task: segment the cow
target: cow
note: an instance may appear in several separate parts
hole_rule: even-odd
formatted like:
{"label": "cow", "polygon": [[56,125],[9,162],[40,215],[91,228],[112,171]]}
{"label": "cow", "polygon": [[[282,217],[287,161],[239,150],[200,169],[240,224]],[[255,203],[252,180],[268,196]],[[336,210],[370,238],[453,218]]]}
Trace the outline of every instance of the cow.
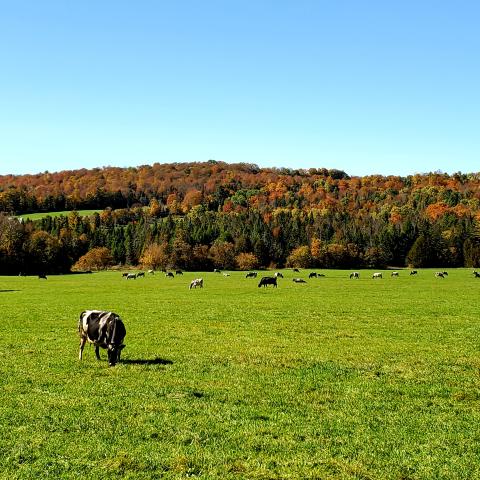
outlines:
{"label": "cow", "polygon": [[410,275],[417,275],[418,273],[418,271],[416,270],[412,270],[411,272],[410,270]]}
{"label": "cow", "polygon": [[221,270],[216,268],[212,271],[215,273],[221,273]]}
{"label": "cow", "polygon": [[181,270],[176,270],[175,273],[177,275],[183,275],[183,271]]}
{"label": "cow", "polygon": [[128,275],[128,274],[129,273],[126,272],[122,273],[122,278],[125,277],[129,276]]}
{"label": "cow", "polygon": [[133,273],[128,273],[126,276],[126,280],[132,279],[136,279],[137,277],[137,275]]}
{"label": "cow", "polygon": [[166,274],[165,272],[165,277],[168,278],[174,278],[174,274],[171,272],[167,272]]}
{"label": "cow", "polygon": [[310,273],[308,278],[317,278],[317,274],[316,272],[312,272]]}
{"label": "cow", "polygon": [[126,334],[126,330],[122,320],[116,313],[110,311],[92,310],[86,310],[81,313],[78,322],[78,329],[80,340],[79,360],[82,360],[84,346],[87,341],[95,345],[95,350],[96,358],[100,361],[99,347],[107,349],[109,366],[115,366],[120,360],[121,352],[125,346],[123,341]]}
{"label": "cow", "polygon": [[480,278],[480,273],[479,273],[475,271],[473,271],[472,274],[473,274],[475,278]]}
{"label": "cow", "polygon": [[293,268],[293,272],[295,272],[299,273],[300,272],[298,268]]}
{"label": "cow", "polygon": [[275,272],[274,277],[277,278],[284,278],[283,274],[280,272]]}
{"label": "cow", "polygon": [[359,272],[352,272],[349,277],[350,279],[354,278],[352,279],[359,279]]}
{"label": "cow", "polygon": [[223,276],[228,277],[231,275],[228,273],[223,273]]}
{"label": "cow", "polygon": [[155,271],[151,269],[149,271],[148,269],[148,274],[154,275],[155,273]]}
{"label": "cow", "polygon": [[378,272],[374,273],[373,272],[372,279],[384,278],[383,277],[382,273]]}
{"label": "cow", "polygon": [[44,279],[47,280],[47,278],[46,274],[41,273],[43,274],[38,274],[38,278],[40,279]]}
{"label": "cow", "polygon": [[203,288],[203,278],[198,278],[193,280],[192,280],[190,284],[189,289],[195,288],[198,286],[201,288]]}
{"label": "cow", "polygon": [[391,277],[399,277],[399,273],[397,271],[393,271],[392,273],[391,271]]}
{"label": "cow", "polygon": [[435,277],[438,278],[444,278],[444,272],[435,272]]}
{"label": "cow", "polygon": [[262,287],[260,286],[266,287],[269,285],[273,285],[273,287],[277,288],[277,278],[275,277],[262,277],[258,285],[258,287]]}
{"label": "cow", "polygon": [[444,276],[448,276],[448,272],[446,271],[444,271],[442,272]]}
{"label": "cow", "polygon": [[293,282],[298,283],[307,283],[304,279],[300,278],[293,278]]}
{"label": "cow", "polygon": [[256,278],[257,276],[257,272],[248,272],[245,277],[246,278]]}
{"label": "cow", "polygon": [[145,273],[144,272],[140,272],[138,273],[137,274],[137,278],[144,277],[145,277]]}

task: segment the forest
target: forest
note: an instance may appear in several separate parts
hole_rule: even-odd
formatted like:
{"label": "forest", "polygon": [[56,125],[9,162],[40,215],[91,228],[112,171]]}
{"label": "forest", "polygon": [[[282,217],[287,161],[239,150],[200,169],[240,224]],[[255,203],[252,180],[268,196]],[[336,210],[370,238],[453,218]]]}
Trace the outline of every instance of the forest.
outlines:
{"label": "forest", "polygon": [[[0,175],[0,274],[62,273],[125,266],[156,268],[180,268],[189,270],[273,268],[292,266],[307,268],[440,267],[480,267],[480,173],[457,173],[449,175],[440,171],[406,176],[350,176],[341,170],[321,168],[302,169],[264,168],[249,163],[231,164],[211,160],[207,162],[144,165],[134,168],[107,167],[31,175]],[[36,221],[20,221],[15,215],[36,212],[50,212],[69,210],[68,216],[48,217]],[[100,213],[82,217],[76,212],[81,209],[101,209]]]}

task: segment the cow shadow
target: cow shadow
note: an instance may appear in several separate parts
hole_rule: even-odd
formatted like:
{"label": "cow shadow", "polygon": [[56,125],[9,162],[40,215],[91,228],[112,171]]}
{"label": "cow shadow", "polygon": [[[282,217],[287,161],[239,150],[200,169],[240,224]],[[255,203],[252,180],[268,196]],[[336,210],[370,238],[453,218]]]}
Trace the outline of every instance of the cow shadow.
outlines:
{"label": "cow shadow", "polygon": [[121,363],[125,364],[136,365],[170,365],[174,363],[170,360],[161,358],[156,357],[158,358],[150,359],[123,359],[122,358]]}

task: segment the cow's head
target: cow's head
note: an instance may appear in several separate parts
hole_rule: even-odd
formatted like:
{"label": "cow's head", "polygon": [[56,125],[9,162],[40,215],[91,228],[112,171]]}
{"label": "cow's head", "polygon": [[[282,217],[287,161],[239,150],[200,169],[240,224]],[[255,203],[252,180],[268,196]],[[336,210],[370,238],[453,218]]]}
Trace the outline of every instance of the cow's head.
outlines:
{"label": "cow's head", "polygon": [[115,366],[120,360],[120,356],[121,352],[125,346],[126,345],[120,344],[122,345],[109,344],[107,348],[108,354],[108,360],[109,366]]}

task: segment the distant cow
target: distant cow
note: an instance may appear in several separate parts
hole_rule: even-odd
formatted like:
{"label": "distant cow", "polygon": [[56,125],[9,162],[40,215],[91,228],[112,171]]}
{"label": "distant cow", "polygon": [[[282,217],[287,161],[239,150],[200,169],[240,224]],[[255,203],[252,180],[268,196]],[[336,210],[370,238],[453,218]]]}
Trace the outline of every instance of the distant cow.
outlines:
{"label": "distant cow", "polygon": [[300,272],[298,268],[293,268],[293,272],[295,272],[299,273]]}
{"label": "distant cow", "polygon": [[171,272],[167,272],[166,274],[165,272],[165,277],[170,278],[174,278],[174,274]]}
{"label": "distant cow", "polygon": [[472,274],[473,274],[475,278],[480,278],[480,273],[479,273],[475,271],[473,271]]}
{"label": "distant cow", "polygon": [[317,274],[316,272],[312,272],[310,273],[308,278],[317,278]]}
{"label": "distant cow", "polygon": [[140,272],[138,273],[137,274],[137,278],[144,277],[145,277],[145,273],[144,272]]}
{"label": "distant cow", "polygon": [[181,270],[176,270],[175,273],[177,275],[183,275],[183,271]]}
{"label": "distant cow", "polygon": [[392,273],[391,271],[391,277],[399,277],[399,273],[397,271],[393,271]]}
{"label": "distant cow", "polygon": [[293,282],[298,283],[307,283],[304,279],[300,278],[293,278]]}
{"label": "distant cow", "polygon": [[47,280],[47,278],[46,274],[38,274],[38,278],[40,279],[44,279]]}
{"label": "distant cow", "polygon": [[212,271],[215,273],[221,273],[221,270],[216,268]]}
{"label": "distant cow", "polygon": [[269,285],[273,285],[273,287],[277,288],[277,278],[275,277],[262,277],[258,285],[258,287],[262,287],[260,286],[266,287]]}
{"label": "distant cow", "polygon": [[418,273],[418,271],[416,270],[412,270],[410,273],[410,275],[417,275]]}
{"label": "distant cow", "polygon": [[435,272],[435,277],[440,278],[444,278],[445,274],[444,276],[444,272]]}
{"label": "distant cow", "polygon": [[277,278],[284,278],[283,274],[280,272],[275,272],[274,277]]}
{"label": "distant cow", "polygon": [[350,279],[354,278],[352,279],[359,279],[359,272],[352,272],[349,277]]}
{"label": "distant cow", "polygon": [[382,273],[378,272],[377,272],[373,274],[372,277],[374,279],[383,278],[383,277]]}
{"label": "distant cow", "polygon": [[95,346],[96,359],[100,360],[99,347],[107,349],[109,366],[114,366],[120,359],[120,355],[122,350],[125,346],[123,342],[126,332],[125,326],[119,316],[113,312],[96,310],[87,310],[80,314],[78,325],[78,330],[80,337],[80,342],[79,359],[82,360],[83,350],[86,342],[93,343]]}
{"label": "distant cow", "polygon": [[137,275],[132,273],[128,273],[126,276],[126,280],[132,279],[136,279],[137,277]]}
{"label": "distant cow", "polygon": [[248,272],[245,277],[246,278],[256,278],[257,276],[257,272]]}
{"label": "distant cow", "polygon": [[444,271],[442,272],[444,276],[448,276],[448,272],[446,271]]}
{"label": "distant cow", "polygon": [[201,288],[203,288],[203,278],[199,278],[192,280],[192,282],[190,284],[189,289],[196,288],[197,286]]}
{"label": "distant cow", "polygon": [[126,272],[122,273],[122,278],[125,277],[129,276],[128,275],[128,274],[129,273]]}
{"label": "distant cow", "polygon": [[148,269],[148,274],[154,275],[155,273],[155,271],[151,269],[149,271]]}
{"label": "distant cow", "polygon": [[228,277],[231,275],[228,273],[223,273],[223,276]]}

